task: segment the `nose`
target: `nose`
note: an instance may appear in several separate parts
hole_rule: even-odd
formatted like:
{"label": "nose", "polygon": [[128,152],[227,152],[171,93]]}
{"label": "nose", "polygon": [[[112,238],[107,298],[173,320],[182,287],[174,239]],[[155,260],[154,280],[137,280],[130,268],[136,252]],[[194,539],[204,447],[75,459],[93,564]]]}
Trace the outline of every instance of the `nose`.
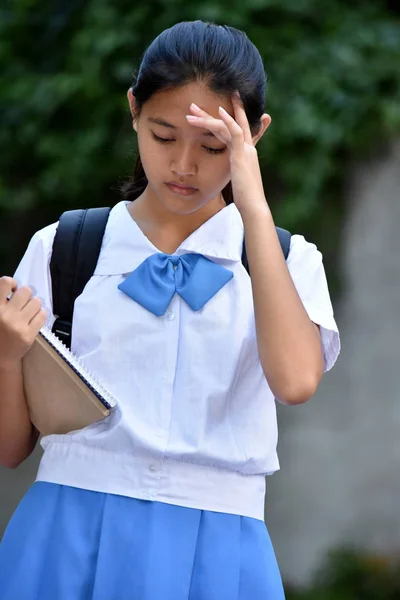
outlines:
{"label": "nose", "polygon": [[187,147],[180,150],[179,154],[176,155],[171,166],[171,170],[179,177],[187,177],[196,174],[196,166],[193,155],[189,147]]}

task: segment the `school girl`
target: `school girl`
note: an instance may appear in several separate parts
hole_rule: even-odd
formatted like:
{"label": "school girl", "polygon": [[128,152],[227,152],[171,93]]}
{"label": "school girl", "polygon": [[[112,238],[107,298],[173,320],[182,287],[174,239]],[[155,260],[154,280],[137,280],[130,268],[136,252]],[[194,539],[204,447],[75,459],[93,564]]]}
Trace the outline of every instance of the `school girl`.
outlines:
{"label": "school girl", "polygon": [[[339,351],[339,340],[320,252],[299,234],[291,237],[289,257],[285,260],[262,183],[256,145],[272,121],[265,111],[266,78],[260,54],[244,33],[232,28],[197,21],[180,23],[160,34],[146,51],[128,97],[140,157],[133,181],[125,187],[124,199],[111,210],[96,268],[73,310],[72,349],[117,398],[119,407],[105,420],[65,435],[49,435],[40,440],[44,450],[37,477],[13,516],[0,546],[0,599],[13,600],[282,600],[285,593],[264,519],[265,476],[278,470],[276,400],[288,405],[302,404],[314,394],[324,372],[333,366]],[[45,321],[50,327],[54,320],[49,265],[57,223],[35,233],[14,277],[0,279],[0,459],[3,464],[14,468],[32,452],[38,437],[30,422],[23,391],[21,361]],[[241,262],[244,239],[250,273]]]}

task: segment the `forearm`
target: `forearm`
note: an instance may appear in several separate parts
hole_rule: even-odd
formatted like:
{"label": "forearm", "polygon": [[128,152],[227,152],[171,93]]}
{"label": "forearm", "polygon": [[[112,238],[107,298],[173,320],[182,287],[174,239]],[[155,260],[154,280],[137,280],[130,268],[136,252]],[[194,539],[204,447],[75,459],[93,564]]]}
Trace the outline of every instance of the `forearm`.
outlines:
{"label": "forearm", "polygon": [[268,382],[277,399],[286,404],[296,404],[306,401],[316,390],[324,369],[319,330],[310,320],[304,308],[288,271],[270,211],[266,202],[264,207],[261,203],[256,209],[252,207],[247,211],[242,211],[245,230],[246,249],[251,275],[255,313],[258,347],[261,364]]}
{"label": "forearm", "polygon": [[0,464],[12,468],[18,466],[31,453],[35,446],[38,437],[38,433],[31,423],[23,389],[22,364],[23,363],[19,362],[14,365],[6,368],[0,368]]}

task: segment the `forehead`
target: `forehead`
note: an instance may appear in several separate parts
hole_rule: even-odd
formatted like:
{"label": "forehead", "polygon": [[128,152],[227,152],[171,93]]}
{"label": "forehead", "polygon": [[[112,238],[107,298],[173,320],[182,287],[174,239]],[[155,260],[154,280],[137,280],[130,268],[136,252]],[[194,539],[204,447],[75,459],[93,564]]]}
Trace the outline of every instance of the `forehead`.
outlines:
{"label": "forehead", "polygon": [[182,119],[186,122],[185,115],[192,114],[190,111],[190,106],[193,102],[213,117],[218,118],[218,109],[220,105],[232,115],[233,109],[230,98],[226,95],[221,95],[214,92],[207,87],[204,83],[193,82],[182,87],[176,88],[155,93],[144,105],[142,109],[142,115],[151,116],[158,116],[167,119],[179,119],[182,123]]}

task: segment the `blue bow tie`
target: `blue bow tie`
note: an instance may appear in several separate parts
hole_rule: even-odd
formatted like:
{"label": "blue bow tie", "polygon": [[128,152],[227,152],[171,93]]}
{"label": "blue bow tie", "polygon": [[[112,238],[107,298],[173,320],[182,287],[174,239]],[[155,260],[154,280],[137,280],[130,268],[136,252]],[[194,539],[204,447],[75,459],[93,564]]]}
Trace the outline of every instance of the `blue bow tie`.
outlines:
{"label": "blue bow tie", "polygon": [[157,316],[163,316],[176,292],[194,311],[201,309],[233,276],[232,272],[199,254],[187,254],[176,256],[160,253],[156,253],[148,258],[118,286],[121,291]]}

